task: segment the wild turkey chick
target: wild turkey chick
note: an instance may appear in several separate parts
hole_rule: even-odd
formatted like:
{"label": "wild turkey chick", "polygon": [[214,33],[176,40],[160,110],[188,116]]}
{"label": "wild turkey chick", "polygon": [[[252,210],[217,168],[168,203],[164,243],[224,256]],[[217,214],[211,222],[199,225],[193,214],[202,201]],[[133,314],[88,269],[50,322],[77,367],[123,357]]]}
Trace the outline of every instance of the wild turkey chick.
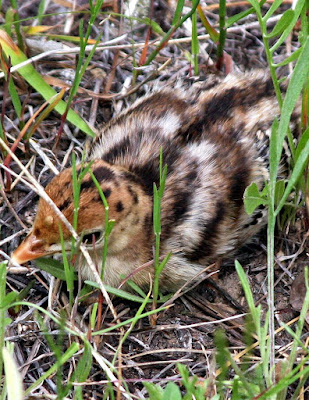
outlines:
{"label": "wild turkey chick", "polygon": [[[204,82],[198,82],[189,87],[168,87],[145,96],[104,126],[99,136],[95,139],[87,158],[109,204],[110,218],[116,221],[108,243],[108,253],[104,274],[104,283],[117,287],[124,276],[132,274],[131,279],[140,286],[147,286],[153,273],[153,264],[133,274],[136,268],[152,260],[154,240],[152,219],[153,199],[153,184],[159,185],[159,156],[161,147],[164,161],[167,165],[167,177],[161,212],[161,255],[173,254],[161,274],[161,285],[163,289],[174,290],[194,276],[209,263],[229,255],[253,236],[266,222],[266,209],[257,209],[253,215],[248,216],[244,210],[243,195],[246,187],[254,181],[261,189],[269,175],[269,138],[272,122],[279,112],[270,76],[260,71],[239,75],[230,75],[224,79],[212,78]],[[104,207],[97,189],[89,173],[86,173],[81,185],[77,232],[83,235],[91,256],[100,270],[104,237],[105,216]],[[59,218],[46,202],[41,198],[32,231],[12,256],[19,263],[61,251],[59,231]],[[71,223],[73,222],[73,203],[72,172],[70,168],[63,171],[48,184],[46,192]],[[81,270],[83,278],[91,278],[89,267],[80,255]],[[70,233],[61,223],[67,250],[70,250]]]}

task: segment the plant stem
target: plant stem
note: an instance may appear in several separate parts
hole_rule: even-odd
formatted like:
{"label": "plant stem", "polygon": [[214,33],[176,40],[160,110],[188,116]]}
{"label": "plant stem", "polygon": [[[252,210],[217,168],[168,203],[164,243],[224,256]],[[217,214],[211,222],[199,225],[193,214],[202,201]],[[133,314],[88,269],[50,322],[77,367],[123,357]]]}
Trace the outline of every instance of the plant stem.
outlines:
{"label": "plant stem", "polygon": [[274,237],[275,223],[276,219],[274,213],[274,186],[270,185],[270,204],[268,212],[267,244],[267,263],[268,285],[268,296],[269,318],[269,334],[270,346],[269,369],[271,381],[275,383],[275,329],[274,316],[275,312],[274,303]]}
{"label": "plant stem", "polygon": [[220,30],[219,35],[219,42],[217,50],[217,56],[219,60],[222,59],[223,55],[225,42],[226,37],[225,16],[226,18],[226,0],[220,0],[219,5],[219,26]]}
{"label": "plant stem", "polygon": [[5,324],[5,307],[2,307],[1,305],[3,302],[5,297],[6,277],[6,264],[1,262],[0,267],[0,276],[1,278],[0,283],[0,376],[2,379],[3,367],[3,363],[2,350],[4,346]]}

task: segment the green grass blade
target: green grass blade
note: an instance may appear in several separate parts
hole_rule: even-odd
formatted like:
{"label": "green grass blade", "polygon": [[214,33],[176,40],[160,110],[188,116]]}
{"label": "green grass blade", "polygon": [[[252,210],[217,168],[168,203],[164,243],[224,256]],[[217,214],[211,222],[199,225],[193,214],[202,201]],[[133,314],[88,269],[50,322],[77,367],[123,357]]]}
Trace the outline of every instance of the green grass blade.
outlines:
{"label": "green grass blade", "polygon": [[210,37],[213,42],[216,43],[219,41],[219,34],[216,30],[211,24],[208,20],[203,11],[202,7],[199,5],[198,4],[197,10],[199,14],[200,19],[202,23]]}
{"label": "green grass blade", "polygon": [[286,30],[290,24],[290,22],[294,15],[294,11],[290,9],[289,9],[284,12],[284,13],[273,29],[269,34],[265,35],[266,38],[272,38],[276,36],[279,36],[282,32]]}
{"label": "green grass blade", "polygon": [[[44,271],[49,273],[55,277],[64,281],[66,280],[66,278],[63,265],[58,261],[51,258],[39,258],[35,260],[35,265],[40,269]],[[75,274],[75,279],[77,279],[77,277]]]}
{"label": "green grass blade", "polygon": [[28,388],[25,393],[27,395],[29,394],[43,382],[47,378],[55,373],[59,367],[59,365],[63,365],[66,362],[79,350],[79,344],[75,342],[71,344],[71,345],[60,358],[59,363],[55,363]]}
{"label": "green grass blade", "polygon": [[192,48],[192,52],[194,63],[194,74],[197,76],[199,73],[198,57],[199,51],[198,32],[197,31],[197,12],[195,11],[192,15],[192,42],[191,46]]}
{"label": "green grass blade", "polygon": [[276,11],[283,1],[284,0],[275,0],[265,15],[264,14],[263,21],[265,21],[266,22],[273,14]]}
{"label": "green grass blade", "polygon": [[9,79],[9,91],[12,101],[15,111],[19,119],[21,117],[22,107],[18,94],[18,93],[13,80],[11,76]]}
{"label": "green grass blade", "polygon": [[[93,360],[91,347],[88,341],[84,341],[84,352],[79,361],[76,367],[73,377],[74,381],[81,382],[85,382],[89,375],[92,366],[92,362]],[[82,386],[77,386],[74,390],[78,392],[82,390]]]}
{"label": "green grass blade", "polygon": [[172,22],[172,25],[175,25],[181,18],[181,16],[185,1],[183,0],[178,0],[177,3],[176,8]]}
{"label": "green grass blade", "polygon": [[254,8],[250,7],[248,10],[244,11],[241,12],[228,18],[226,21],[225,25],[226,29],[227,29],[243,18],[244,18],[249,15],[253,13],[254,12]]}
{"label": "green grass blade", "polygon": [[[140,297],[133,294],[120,289],[115,288],[107,285],[104,285],[108,293],[127,300],[139,303],[143,303],[144,299],[143,297]],[[86,280],[85,283],[89,285],[99,289],[101,287],[95,282],[94,282]]]}
{"label": "green grass blade", "polygon": [[[101,335],[118,329],[123,326],[127,325],[131,323],[135,320],[135,317],[126,320],[119,323],[99,331],[94,332],[93,331],[92,336]],[[139,320],[140,319],[151,316],[151,315],[159,313],[159,312],[167,310],[170,307],[161,307],[144,313],[143,313],[139,316]]]}
{"label": "green grass blade", "polygon": [[[306,0],[298,0],[295,7],[294,12],[293,18],[290,21],[290,23],[278,40],[273,46],[270,50],[272,54],[287,38],[295,26],[296,23],[298,19],[305,4]],[[307,60],[308,62],[308,57]]]}
{"label": "green grass blade", "polygon": [[246,188],[244,195],[244,204],[245,210],[248,215],[251,215],[256,208],[261,205],[265,205],[269,204],[267,198],[263,196],[263,193],[260,193],[257,184],[254,182]]}
{"label": "green grass blade", "polygon": [[302,51],[297,62],[290,80],[287,90],[286,95],[283,102],[280,122],[278,128],[276,148],[276,165],[278,166],[280,161],[284,139],[289,126],[290,120],[291,115],[294,109],[302,89],[309,75],[309,38],[307,38]]}
{"label": "green grass blade", "polygon": [[296,61],[298,59],[300,52],[301,54],[302,48],[300,48],[296,50],[296,51],[283,61],[277,64],[273,64],[273,66],[277,68],[288,64],[293,61]]}
{"label": "green grass blade", "polygon": [[256,307],[255,304],[253,296],[248,280],[244,271],[240,263],[236,260],[235,261],[235,267],[243,288],[248,305],[250,311],[255,325],[257,330],[260,325],[260,307]]}
{"label": "green grass blade", "polygon": [[[19,74],[36,90],[40,93],[45,100],[49,100],[58,94],[52,87],[47,84],[41,76],[34,68],[32,64],[28,64],[18,70]],[[23,52],[18,48],[6,33],[6,32],[0,29],[0,44],[6,56],[11,58],[11,62],[13,66],[18,64],[27,60],[27,58]],[[95,135],[86,122],[76,113],[71,109],[70,109],[67,116],[68,121],[90,136],[94,137]],[[54,109],[62,115],[66,112],[67,105],[64,101],[60,101]]]}

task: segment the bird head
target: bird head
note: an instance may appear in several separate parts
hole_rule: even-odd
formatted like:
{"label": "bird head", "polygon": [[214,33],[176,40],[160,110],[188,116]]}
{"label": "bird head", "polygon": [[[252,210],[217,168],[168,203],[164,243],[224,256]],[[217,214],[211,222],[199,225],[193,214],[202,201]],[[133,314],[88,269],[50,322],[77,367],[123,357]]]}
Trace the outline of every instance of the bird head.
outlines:
{"label": "bird head", "polygon": [[[104,246],[105,220],[105,207],[98,189],[92,176],[90,170],[98,182],[107,201],[109,210],[109,220],[115,220],[115,225],[109,240],[109,254],[116,254],[124,250],[132,241],[142,226],[146,216],[151,215],[152,204],[151,199],[144,191],[136,176],[123,168],[118,166],[112,166],[101,160],[93,162],[90,167],[83,172],[80,166],[76,168],[77,174],[79,191],[78,214],[76,231],[82,238],[83,243],[90,249],[94,247],[98,249]],[[29,234],[12,255],[12,260],[20,264],[42,257],[62,252],[60,228],[62,232],[65,250],[69,251],[72,245],[71,234],[54,209],[44,199],[40,199],[36,217],[32,228]],[[52,179],[45,190],[49,197],[73,226],[74,212],[73,173],[72,168],[68,168]]]}

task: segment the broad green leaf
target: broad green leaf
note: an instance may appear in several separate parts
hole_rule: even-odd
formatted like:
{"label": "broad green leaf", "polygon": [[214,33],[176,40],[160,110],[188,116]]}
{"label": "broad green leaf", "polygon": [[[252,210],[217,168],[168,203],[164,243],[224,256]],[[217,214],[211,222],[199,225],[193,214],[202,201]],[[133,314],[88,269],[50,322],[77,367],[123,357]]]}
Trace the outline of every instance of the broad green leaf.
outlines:
{"label": "broad green leaf", "polygon": [[[309,76],[309,38],[307,38],[292,75],[289,83],[282,107],[281,117],[278,129],[275,155],[276,171],[278,167],[282,151],[283,144],[284,138],[288,129],[291,115],[299,98],[299,96],[304,85]],[[271,155],[273,150],[271,149]]]}
{"label": "broad green leaf", "polygon": [[293,61],[297,60],[302,50],[302,48],[300,48],[296,50],[296,51],[283,61],[277,64],[273,64],[273,66],[277,68],[288,64]]}
{"label": "broad green leaf", "polygon": [[162,400],[172,400],[170,399],[177,400],[181,400],[182,397],[181,394],[179,387],[173,382],[169,382],[166,386],[163,393]]}
{"label": "broad green leaf", "polygon": [[[297,181],[298,181],[300,176],[308,164],[309,156],[309,140],[307,140],[306,144],[298,155],[296,163],[294,167],[286,188],[284,193],[275,211],[275,214],[278,215],[288,197]],[[305,134],[307,137],[309,128],[306,129]]]}
{"label": "broad green leaf", "polygon": [[297,21],[304,6],[306,0],[298,0],[296,3],[293,16],[290,20],[289,26],[285,29],[283,33],[277,41],[270,50],[272,54],[283,42],[284,42],[290,33],[294,28]]}
{"label": "broad green leaf", "polygon": [[294,15],[294,11],[291,9],[287,9],[289,10],[286,10],[280,19],[275,26],[273,30],[268,34],[264,36],[267,38],[272,38],[279,35],[290,25],[290,21],[291,21]]}
{"label": "broad green leaf", "polygon": [[66,279],[64,268],[63,264],[58,261],[51,258],[39,258],[35,260],[35,264],[38,268],[43,270],[44,271],[49,273],[57,278],[62,280],[65,281]]}
{"label": "broad green leaf", "polygon": [[[57,92],[45,82],[41,75],[36,71],[32,64],[27,64],[19,69],[18,72],[31,86],[41,94],[44,99],[48,101],[52,98],[57,95]],[[11,58],[11,62],[13,66],[17,65],[28,60],[25,55],[16,45],[5,31],[0,29],[0,45],[6,56]],[[67,115],[67,120],[87,134],[94,137],[95,135],[86,122],[74,111],[70,109]],[[54,109],[62,115],[66,112],[67,105],[64,101],[60,101]]]}
{"label": "broad green leaf", "polygon": [[255,209],[259,206],[263,204],[263,205],[267,205],[268,204],[268,200],[264,197],[262,195],[259,191],[257,184],[254,181],[251,185],[246,188],[244,195],[244,202],[245,210],[249,215],[252,214]]}

